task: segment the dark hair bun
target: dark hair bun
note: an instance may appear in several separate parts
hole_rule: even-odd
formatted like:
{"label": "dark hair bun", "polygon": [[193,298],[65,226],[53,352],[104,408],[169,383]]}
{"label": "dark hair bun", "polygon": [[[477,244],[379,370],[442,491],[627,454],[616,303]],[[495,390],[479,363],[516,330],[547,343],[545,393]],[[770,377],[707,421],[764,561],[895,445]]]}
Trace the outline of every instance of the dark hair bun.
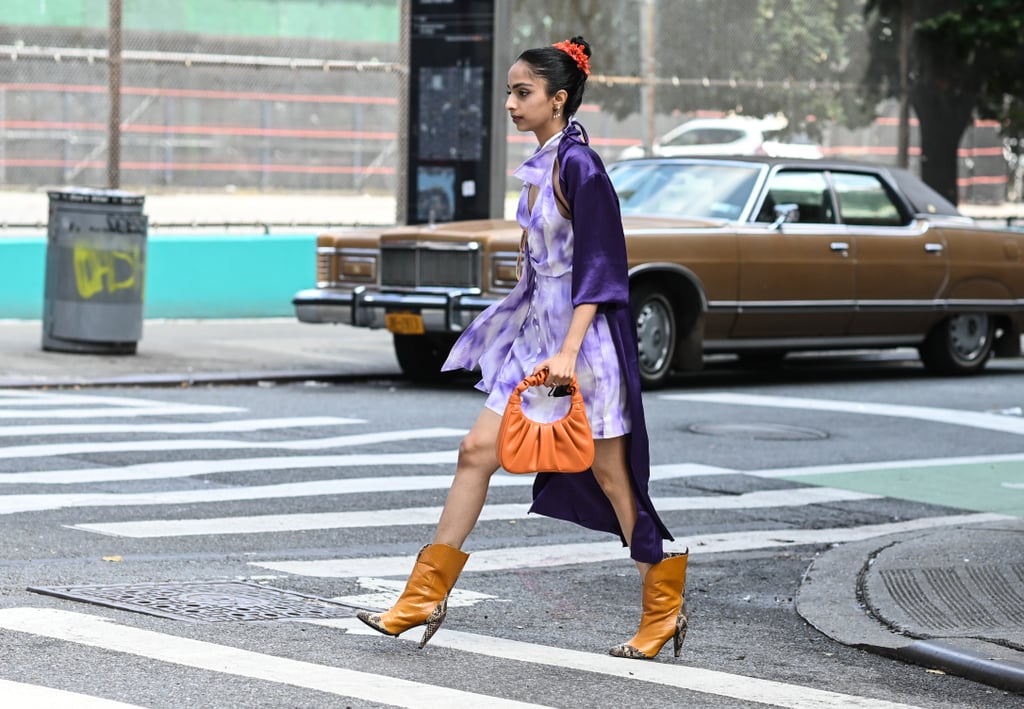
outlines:
{"label": "dark hair bun", "polygon": [[592,52],[590,44],[581,36],[574,36],[569,40],[571,43],[579,45],[583,47],[584,52],[588,58],[592,56]]}

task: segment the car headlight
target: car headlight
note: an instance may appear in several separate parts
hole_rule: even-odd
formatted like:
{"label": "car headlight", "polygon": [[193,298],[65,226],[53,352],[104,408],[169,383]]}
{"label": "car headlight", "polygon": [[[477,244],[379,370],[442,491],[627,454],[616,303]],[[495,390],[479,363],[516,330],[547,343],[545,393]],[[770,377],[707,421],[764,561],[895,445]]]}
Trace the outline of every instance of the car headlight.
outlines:
{"label": "car headlight", "polygon": [[378,251],[374,249],[338,248],[336,253],[338,280],[342,282],[354,281],[360,283],[369,283],[376,282],[377,277]]}
{"label": "car headlight", "polygon": [[513,289],[518,281],[517,266],[518,253],[514,252],[497,252],[491,256],[490,281],[492,291],[507,291]]}

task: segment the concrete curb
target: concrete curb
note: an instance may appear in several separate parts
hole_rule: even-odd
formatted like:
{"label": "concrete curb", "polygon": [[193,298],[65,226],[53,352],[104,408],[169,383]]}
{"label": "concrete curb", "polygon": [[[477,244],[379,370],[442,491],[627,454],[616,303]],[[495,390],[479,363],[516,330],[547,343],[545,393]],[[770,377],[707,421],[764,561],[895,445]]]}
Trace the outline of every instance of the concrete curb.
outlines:
{"label": "concrete curb", "polygon": [[121,387],[181,387],[211,385],[232,385],[255,384],[262,382],[284,383],[310,381],[337,383],[378,379],[393,379],[402,375],[393,371],[346,373],[332,374],[317,370],[303,371],[261,371],[228,373],[218,372],[199,372],[129,375],[114,377],[71,378],[65,379],[13,377],[0,379],[0,388],[21,389],[43,389]]}
{"label": "concrete curb", "polygon": [[920,639],[899,633],[884,624],[864,601],[861,590],[873,559],[885,549],[911,537],[924,536],[935,532],[930,531],[897,535],[839,545],[823,553],[808,566],[798,592],[796,608],[801,617],[822,633],[840,643],[891,658],[960,676],[970,680],[1018,693],[1024,693],[1024,664],[1007,656],[1024,654],[1001,646],[976,640],[952,641],[948,639]]}

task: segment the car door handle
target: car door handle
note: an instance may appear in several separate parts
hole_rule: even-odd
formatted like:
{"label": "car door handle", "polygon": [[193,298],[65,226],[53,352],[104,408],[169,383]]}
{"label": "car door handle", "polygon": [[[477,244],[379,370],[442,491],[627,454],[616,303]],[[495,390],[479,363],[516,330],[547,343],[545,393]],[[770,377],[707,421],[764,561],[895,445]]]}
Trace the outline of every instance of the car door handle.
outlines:
{"label": "car door handle", "polygon": [[837,252],[845,252],[849,251],[849,244],[846,242],[842,242],[836,241],[830,243],[830,250]]}
{"label": "car door handle", "polygon": [[944,248],[943,244],[937,243],[926,243],[924,246],[924,250],[928,253],[939,253],[943,252]]}

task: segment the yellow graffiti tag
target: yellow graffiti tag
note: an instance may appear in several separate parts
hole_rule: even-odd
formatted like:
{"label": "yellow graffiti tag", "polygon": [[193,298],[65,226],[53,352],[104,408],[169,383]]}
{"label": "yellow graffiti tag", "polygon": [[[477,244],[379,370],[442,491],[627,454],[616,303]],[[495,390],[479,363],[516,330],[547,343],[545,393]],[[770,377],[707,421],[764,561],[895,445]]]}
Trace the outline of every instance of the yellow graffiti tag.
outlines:
{"label": "yellow graffiti tag", "polygon": [[[136,288],[136,278],[141,264],[139,247],[135,247],[131,251],[111,250],[99,250],[86,245],[76,244],[73,249],[73,258],[76,284],[79,295],[84,299],[89,299],[101,292],[113,293],[117,291]],[[118,280],[118,267],[120,263],[122,278]]]}

